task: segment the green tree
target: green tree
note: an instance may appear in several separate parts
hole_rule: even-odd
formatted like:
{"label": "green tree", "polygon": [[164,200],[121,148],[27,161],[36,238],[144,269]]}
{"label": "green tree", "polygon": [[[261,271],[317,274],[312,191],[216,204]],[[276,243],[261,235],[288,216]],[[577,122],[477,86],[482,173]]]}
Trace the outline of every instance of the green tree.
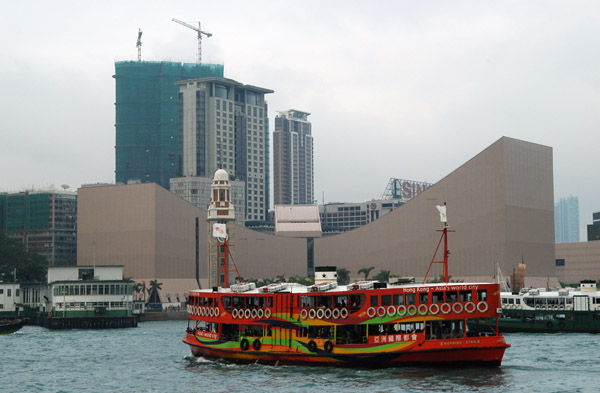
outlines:
{"label": "green tree", "polygon": [[278,283],[282,283],[286,282],[285,275],[286,274],[282,274],[277,276],[276,277],[274,281]]}
{"label": "green tree", "polygon": [[162,283],[160,283],[155,279],[156,280],[151,280],[149,284],[149,288],[147,289],[149,297],[148,303],[160,303],[160,297],[158,293],[158,290],[162,289]]}
{"label": "green tree", "polygon": [[373,266],[368,268],[367,267],[361,268],[358,272],[359,274],[363,273],[364,275],[364,279],[367,280],[370,273],[375,267]]}
{"label": "green tree", "polygon": [[48,262],[43,256],[33,253],[26,252],[23,245],[18,241],[10,238],[4,235],[0,235],[0,281],[13,281],[15,271],[16,273],[16,280],[23,282],[46,282]]}
{"label": "green tree", "polygon": [[380,271],[377,275],[373,277],[373,279],[382,282],[388,282],[390,278],[390,270],[380,270]]}
{"label": "green tree", "polygon": [[[142,291],[145,292],[145,283],[144,284],[140,283],[134,283],[133,288],[134,293],[139,295]],[[145,293],[144,294],[144,299],[145,297]]]}
{"label": "green tree", "polygon": [[350,283],[350,273],[351,273],[348,269],[342,268],[341,268],[337,270],[337,278],[338,284],[342,285],[346,285]]}

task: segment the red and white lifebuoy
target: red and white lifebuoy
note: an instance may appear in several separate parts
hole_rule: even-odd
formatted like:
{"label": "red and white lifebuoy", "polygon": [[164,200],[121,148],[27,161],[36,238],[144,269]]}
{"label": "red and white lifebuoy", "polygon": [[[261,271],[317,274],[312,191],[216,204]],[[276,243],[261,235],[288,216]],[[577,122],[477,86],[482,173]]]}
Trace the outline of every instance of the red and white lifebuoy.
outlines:
{"label": "red and white lifebuoy", "polygon": [[407,314],[407,310],[406,306],[402,305],[399,305],[397,308],[397,312],[398,316],[402,317],[406,315]]}
{"label": "red and white lifebuoy", "polygon": [[215,307],[214,310],[214,315],[215,317],[219,317],[220,313],[220,311],[218,307]]}
{"label": "red and white lifebuoy", "polygon": [[251,310],[249,309],[247,309],[244,311],[244,315],[246,319],[249,319],[251,316]]}
{"label": "red and white lifebuoy", "polygon": [[431,304],[429,307],[429,312],[433,315],[437,315],[439,313],[440,309],[439,305],[437,304]]}
{"label": "red and white lifebuoy", "polygon": [[306,319],[308,316],[308,311],[305,309],[303,309],[300,314],[300,316],[302,319]]}
{"label": "red and white lifebuoy", "polygon": [[420,304],[418,308],[418,313],[421,315],[426,315],[428,312],[428,306],[424,304]]}
{"label": "red and white lifebuoy", "polygon": [[315,309],[311,309],[308,314],[310,319],[315,319],[317,313]]}
{"label": "red and white lifebuoy", "polygon": [[367,314],[369,318],[371,318],[375,317],[376,313],[376,309],[374,307],[370,307],[369,309],[368,307]]}
{"label": "red and white lifebuoy", "polygon": [[332,317],[335,319],[339,319],[340,315],[340,309],[335,308],[337,309],[333,309],[332,313]]}
{"label": "red and white lifebuoy", "polygon": [[414,305],[409,305],[409,306],[407,310],[408,315],[413,316],[417,314],[417,307]]}
{"label": "red and white lifebuoy", "polygon": [[252,319],[256,319],[258,315],[257,311],[256,309],[252,309],[251,311],[251,315]]}
{"label": "red and white lifebuoy", "polygon": [[265,309],[265,318],[270,318],[271,316],[271,310],[269,309]]}
{"label": "red and white lifebuoy", "polygon": [[390,306],[387,307],[387,314],[389,317],[393,317],[396,313],[396,309],[395,307],[390,305]]}
{"label": "red and white lifebuoy", "polygon": [[232,316],[232,318],[237,319],[237,315],[238,315],[237,309],[233,309],[231,314]]}
{"label": "red and white lifebuoy", "polygon": [[323,319],[325,314],[325,310],[321,308],[316,312],[316,315],[318,319]]}
{"label": "red and white lifebuoy", "polygon": [[467,302],[464,307],[464,310],[468,313],[473,313],[476,309],[476,305],[472,302]]}
{"label": "red and white lifebuoy", "polygon": [[482,313],[484,313],[488,311],[488,306],[487,302],[481,301],[477,304],[477,310]]}
{"label": "red and white lifebuoy", "polygon": [[326,309],[324,314],[325,319],[331,319],[332,315],[332,310],[328,308],[329,309]]}
{"label": "red and white lifebuoy", "polygon": [[384,317],[386,314],[386,308],[382,306],[379,306],[377,310],[377,316],[380,317]]}
{"label": "red and white lifebuoy", "polygon": [[264,316],[264,310],[262,309],[258,309],[257,313],[257,317],[260,319],[262,319]]}
{"label": "red and white lifebuoy", "polygon": [[452,307],[454,313],[459,314],[463,312],[464,308],[462,304],[460,303],[454,303]]}
{"label": "red and white lifebuoy", "polygon": [[450,313],[452,309],[451,305],[447,303],[443,303],[440,308],[440,309],[443,314],[448,314]]}
{"label": "red and white lifebuoy", "polygon": [[344,319],[346,319],[347,318],[349,313],[347,308],[342,308],[340,311],[340,317]]}

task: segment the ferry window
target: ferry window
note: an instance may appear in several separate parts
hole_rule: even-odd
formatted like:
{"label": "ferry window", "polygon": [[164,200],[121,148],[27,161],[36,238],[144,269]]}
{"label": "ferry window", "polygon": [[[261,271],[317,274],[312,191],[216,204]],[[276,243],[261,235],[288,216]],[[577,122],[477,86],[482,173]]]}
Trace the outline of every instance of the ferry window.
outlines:
{"label": "ferry window", "polygon": [[99,285],[98,289],[98,293],[99,295],[103,295],[104,293],[104,285]]}
{"label": "ferry window", "polygon": [[478,301],[487,301],[487,290],[483,289],[484,290],[479,290],[477,291],[478,297]]}
{"label": "ferry window", "polygon": [[314,308],[315,306],[315,297],[313,296],[302,296],[301,299],[301,306],[303,307],[307,307]]}
{"label": "ferry window", "polygon": [[447,291],[446,294],[446,302],[451,303],[457,302],[458,298],[458,295],[456,291]]}
{"label": "ferry window", "polygon": [[233,307],[236,308],[244,308],[245,306],[243,297],[233,297]]}
{"label": "ferry window", "polygon": [[428,298],[429,293],[420,293],[419,296],[419,304],[424,305],[429,303]]}
{"label": "ferry window", "polygon": [[331,308],[332,298],[331,296],[319,296],[318,299],[318,306],[320,307],[324,307]]}
{"label": "ferry window", "polygon": [[512,298],[508,298],[510,299],[507,299],[509,304],[514,304],[514,299]]}
{"label": "ferry window", "polygon": [[336,307],[347,307],[348,303],[348,296],[346,295],[339,295],[334,297]]}
{"label": "ferry window", "polygon": [[365,298],[363,294],[361,299],[361,295],[350,295],[350,304],[352,308],[357,308],[361,307],[363,302],[360,300]]}
{"label": "ferry window", "polygon": [[268,300],[268,307],[273,307],[273,297],[269,297]]}
{"label": "ferry window", "polygon": [[370,299],[370,305],[373,307],[377,307],[379,305],[378,300],[378,296],[376,295],[372,295]]}
{"label": "ferry window", "polygon": [[416,304],[416,294],[405,294],[405,305],[412,305]]}
{"label": "ferry window", "polygon": [[432,303],[443,303],[444,301],[444,292],[433,292],[432,295]]}
{"label": "ferry window", "polygon": [[394,294],[393,297],[393,301],[394,305],[403,305],[404,301],[404,295],[402,294]]}
{"label": "ferry window", "polygon": [[534,299],[532,298],[525,298],[524,300],[527,306],[532,307],[534,307]]}
{"label": "ferry window", "polygon": [[392,304],[391,301],[391,295],[382,295],[381,298],[381,305],[384,306],[389,306]]}
{"label": "ferry window", "polygon": [[472,301],[472,292],[470,291],[460,291],[460,293],[459,298],[461,302],[467,302]]}
{"label": "ferry window", "polygon": [[308,335],[308,328],[305,326],[301,327],[298,327],[296,331],[297,337],[307,337]]}
{"label": "ferry window", "polygon": [[522,299],[518,298],[516,300],[515,298],[516,304],[521,304],[521,300]]}
{"label": "ferry window", "polygon": [[215,298],[214,301],[214,307],[218,307],[219,305],[218,298]]}

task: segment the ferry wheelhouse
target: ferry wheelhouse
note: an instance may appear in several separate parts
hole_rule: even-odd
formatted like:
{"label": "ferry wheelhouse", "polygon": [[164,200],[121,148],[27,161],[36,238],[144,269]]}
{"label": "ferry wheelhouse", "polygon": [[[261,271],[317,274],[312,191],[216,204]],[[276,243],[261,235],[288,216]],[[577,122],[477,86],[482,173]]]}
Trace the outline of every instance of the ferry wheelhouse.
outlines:
{"label": "ferry wheelhouse", "polygon": [[[501,312],[499,283],[469,283],[451,284],[447,282],[447,242],[444,242],[445,283],[389,285],[375,281],[362,281],[339,287],[334,279],[321,281],[311,286],[288,283],[274,284],[258,288],[252,283],[235,284],[228,288],[214,288],[210,290],[191,290],[189,294],[187,334],[182,341],[191,347],[193,356],[224,359],[236,362],[283,363],[293,364],[378,367],[432,364],[448,365],[467,364],[499,366],[508,345],[498,331],[497,320]],[[468,327],[468,322],[475,322],[473,329]],[[442,238],[446,237],[447,227],[444,227]],[[488,323],[495,318],[496,324]],[[329,271],[331,278],[336,273]]]}
{"label": "ferry wheelhouse", "polygon": [[563,289],[551,291],[544,289],[535,288],[522,290],[518,293],[501,292],[502,316],[499,320],[500,331],[509,332],[581,332],[600,333],[600,291],[597,290],[596,281],[590,280],[583,280],[578,289]]}

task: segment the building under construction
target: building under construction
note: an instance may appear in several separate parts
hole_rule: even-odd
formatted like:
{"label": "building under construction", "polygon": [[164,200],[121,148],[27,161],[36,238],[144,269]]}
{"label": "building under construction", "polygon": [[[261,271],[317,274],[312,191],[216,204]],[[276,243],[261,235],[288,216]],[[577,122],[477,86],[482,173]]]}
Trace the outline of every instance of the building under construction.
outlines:
{"label": "building under construction", "polygon": [[224,65],[157,61],[121,61],[115,63],[116,99],[115,106],[116,113],[115,174],[116,183],[141,182],[155,182],[168,189],[170,178],[177,177],[181,170],[179,123],[179,104],[178,100],[179,88],[175,83],[182,80],[207,77],[223,77]]}
{"label": "building under construction", "polygon": [[29,191],[10,194],[0,194],[0,234],[4,234],[23,243],[26,251],[45,256],[50,265],[64,266],[69,265],[76,265],[77,249],[77,196],[75,192],[50,190],[52,191]]}

